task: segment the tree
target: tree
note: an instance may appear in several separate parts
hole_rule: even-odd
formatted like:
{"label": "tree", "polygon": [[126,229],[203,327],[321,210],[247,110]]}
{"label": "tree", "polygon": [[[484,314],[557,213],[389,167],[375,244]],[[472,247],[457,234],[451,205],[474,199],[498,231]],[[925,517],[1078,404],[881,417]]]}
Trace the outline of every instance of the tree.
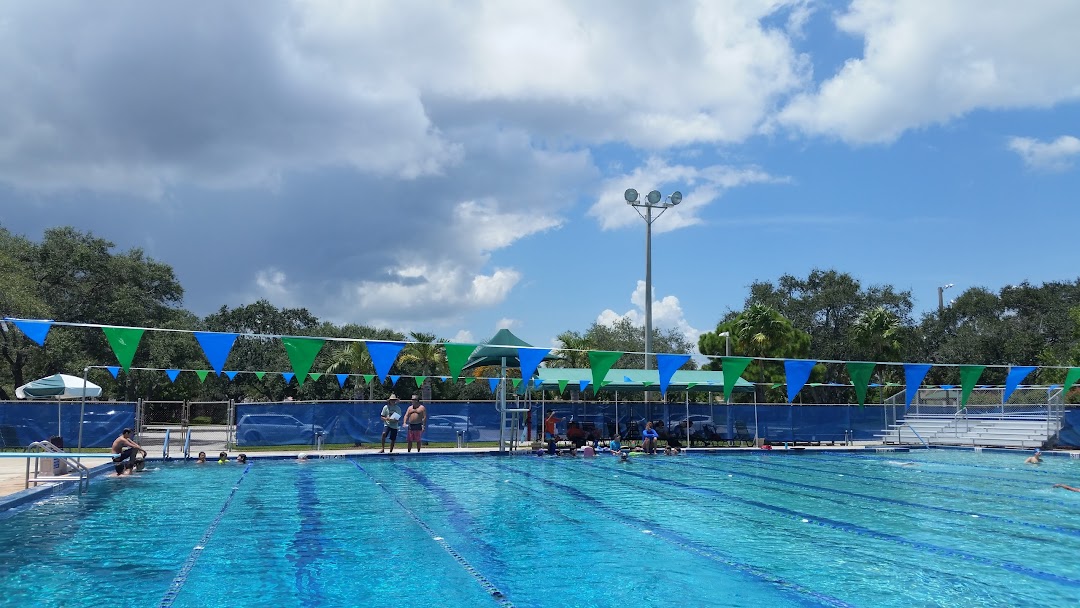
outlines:
{"label": "tree", "polygon": [[425,376],[422,385],[422,398],[424,402],[430,401],[432,396],[431,375],[441,375],[448,372],[448,366],[445,355],[444,350],[436,344],[436,335],[422,332],[411,332],[410,336],[413,341],[406,344],[398,360],[400,366],[414,376]]}
{"label": "tree", "polygon": [[565,331],[556,337],[562,347],[553,353],[562,358],[549,363],[552,367],[575,368],[585,368],[589,366],[588,353],[590,345],[586,337],[576,331]]}

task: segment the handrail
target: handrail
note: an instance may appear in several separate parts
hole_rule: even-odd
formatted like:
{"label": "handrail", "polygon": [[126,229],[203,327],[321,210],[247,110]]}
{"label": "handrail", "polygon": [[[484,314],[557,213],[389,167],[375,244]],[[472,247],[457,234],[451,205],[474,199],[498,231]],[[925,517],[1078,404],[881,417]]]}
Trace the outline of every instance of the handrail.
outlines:
{"label": "handrail", "polygon": [[168,453],[170,445],[170,431],[172,430],[167,428],[165,431],[165,435],[164,439],[162,456],[163,460],[168,458]]}
{"label": "handrail", "polygon": [[183,449],[183,456],[186,461],[190,456],[190,445],[192,432],[190,426],[186,433]]}
{"label": "handrail", "polygon": [[[904,421],[903,426],[907,426],[912,433],[918,438],[925,448],[929,448],[929,445],[927,441],[919,435],[917,431],[908,423]],[[898,436],[899,439],[899,433]]]}
{"label": "handrail", "polygon": [[[43,475],[41,469],[41,458],[48,458],[63,461],[66,466],[78,472],[77,482],[80,493],[87,491],[89,482],[89,469],[77,459],[83,457],[102,456],[111,457],[111,454],[74,454],[65,452],[47,440],[31,443],[20,456],[26,458],[26,465],[25,488],[29,489],[31,483],[53,483],[77,480],[74,478],[51,475]],[[32,458],[34,462],[34,474],[31,478],[30,463]],[[40,451],[35,453],[35,449]]]}

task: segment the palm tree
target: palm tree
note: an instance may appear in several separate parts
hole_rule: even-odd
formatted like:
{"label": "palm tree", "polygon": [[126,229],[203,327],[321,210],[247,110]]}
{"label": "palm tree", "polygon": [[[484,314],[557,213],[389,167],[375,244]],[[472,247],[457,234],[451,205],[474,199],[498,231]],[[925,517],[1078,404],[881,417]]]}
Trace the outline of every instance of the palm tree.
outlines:
{"label": "palm tree", "polygon": [[552,366],[556,367],[571,368],[585,368],[589,367],[588,353],[590,346],[588,339],[577,332],[571,331],[567,331],[557,336],[557,340],[562,344],[562,348],[555,351],[555,354],[563,358],[552,362]]}
{"label": "palm tree", "polygon": [[778,312],[768,306],[758,303],[754,303],[738,316],[736,323],[736,340],[740,351],[757,358],[759,370],[759,381],[755,388],[759,402],[764,401],[764,385],[766,378],[763,357],[773,356],[773,350],[782,343],[787,332],[788,326]]}
{"label": "palm tree", "polygon": [[[364,342],[358,341],[337,348],[331,355],[331,362],[324,371],[328,374],[346,373],[355,374],[375,374],[374,366]],[[374,400],[374,380],[368,385],[368,400]]]}
{"label": "palm tree", "polygon": [[408,366],[417,373],[415,375],[425,376],[421,387],[423,402],[431,401],[431,380],[430,376],[448,374],[448,365],[445,355],[444,350],[437,345],[436,335],[422,332],[411,332],[410,337],[415,341],[407,343],[399,359],[401,365]]}
{"label": "palm tree", "polygon": [[[852,328],[852,340],[869,361],[877,362],[886,361],[895,361],[899,359],[902,347],[901,338],[903,329],[898,317],[883,306],[862,313]],[[885,368],[878,366],[876,375],[878,383],[884,384]]]}

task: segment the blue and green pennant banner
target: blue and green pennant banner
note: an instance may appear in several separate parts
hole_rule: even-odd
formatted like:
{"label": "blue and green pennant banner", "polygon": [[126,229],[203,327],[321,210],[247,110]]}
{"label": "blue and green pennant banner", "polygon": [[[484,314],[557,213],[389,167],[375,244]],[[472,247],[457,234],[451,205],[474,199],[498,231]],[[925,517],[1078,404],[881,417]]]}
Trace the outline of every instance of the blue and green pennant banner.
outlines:
{"label": "blue and green pennant banner", "polygon": [[905,376],[905,411],[909,408],[919,389],[925,377],[932,366],[928,364],[905,363],[903,367]]}
{"label": "blue and green pennant banner", "polygon": [[1063,402],[1065,402],[1065,398],[1072,387],[1080,378],[1080,367],[1073,367],[1068,369],[1063,386],[1062,394]]}
{"label": "blue and green pennant banner", "polygon": [[787,402],[792,403],[800,390],[805,385],[816,362],[812,360],[785,360],[784,362],[787,387]]}
{"label": "blue and green pennant banner", "polygon": [[1014,391],[1025,378],[1037,368],[1034,366],[1018,366],[1010,369],[1006,378],[1004,391],[1002,399],[1003,403],[1007,402]]}
{"label": "blue and green pennant banner", "polygon": [[396,385],[401,376],[399,375],[389,375],[389,379],[391,383],[391,385]]}
{"label": "blue and green pennant banner", "polygon": [[589,351],[588,354],[592,376],[592,383],[594,390],[594,394],[602,388],[602,384],[608,372],[623,354],[622,352],[612,351]]}
{"label": "blue and green pennant banner", "polygon": [[393,364],[396,360],[400,352],[404,347],[404,343],[377,341],[370,340],[365,342],[368,351],[377,375],[381,380],[385,380]]}
{"label": "blue and green pennant banner", "polygon": [[375,376],[372,374],[363,374],[362,376],[364,379],[364,383],[366,384],[370,384],[374,378]]}
{"label": "blue and green pennant banner", "polygon": [[339,387],[344,388],[345,383],[349,375],[347,374],[334,374],[339,384]]}
{"label": "blue and green pennant banner", "polygon": [[517,350],[522,378],[530,378],[534,375],[539,364],[550,352],[551,349],[543,348],[533,348],[519,347]]}
{"label": "blue and green pennant banner", "polygon": [[230,381],[234,380],[238,372],[236,371],[225,371],[224,374]]}
{"label": "blue and green pennant banner", "polygon": [[286,351],[299,385],[302,386],[315,359],[325,343],[325,339],[319,338],[297,337],[282,337],[281,340],[285,347]]}
{"label": "blue and green pennant banner", "polygon": [[427,377],[428,376],[415,376],[414,379],[417,388],[421,388],[423,384]]}
{"label": "blue and green pennant banner", "polygon": [[488,381],[491,392],[495,393],[499,383],[500,379],[498,378],[489,378]]}
{"label": "blue and green pennant banner", "polygon": [[179,374],[181,370],[173,369],[169,369],[165,371],[170,381],[170,383],[174,383]]}
{"label": "blue and green pennant banner", "polygon": [[959,368],[962,388],[961,403],[962,407],[966,407],[970,394],[977,383],[979,378],[985,369],[985,366],[979,365],[961,365]]}
{"label": "blue and green pennant banner", "polygon": [[9,318],[10,321],[18,328],[30,339],[43,347],[47,335],[52,325],[52,320],[18,320]]}
{"label": "blue and green pennant banner", "polygon": [[558,384],[559,388],[559,395],[563,394],[569,382],[568,380],[559,380]]}
{"label": "blue and green pennant banner", "polygon": [[581,380],[579,383],[579,391],[583,393],[591,381],[589,380]]}
{"label": "blue and green pennant banner", "polygon": [[231,333],[205,332],[193,332],[193,334],[202,348],[205,355],[212,368],[215,372],[220,374],[237,337],[237,334]]}
{"label": "blue and green pennant banner", "polygon": [[281,374],[287,384],[289,384],[293,378],[294,377],[294,373],[290,372],[284,372]]}
{"label": "blue and green pennant banner", "polygon": [[255,375],[258,380],[262,380],[264,377],[266,373],[265,371],[258,371],[254,372]]}
{"label": "blue and green pennant banner", "polygon": [[662,395],[666,396],[666,390],[675,371],[677,370],[689,360],[690,355],[686,354],[657,354],[657,368],[659,376],[659,387]]}
{"label": "blue and green pennant banner", "polygon": [[726,357],[721,357],[724,385],[724,395],[725,401],[730,402],[730,397],[735,386],[738,380],[744,372],[747,366],[751,363],[752,359],[745,357]]}
{"label": "blue and green pennant banner", "polygon": [[118,377],[118,374],[120,370],[120,366],[106,366],[106,368],[112,376],[114,379]]}
{"label": "blue and green pennant banner", "polygon": [[511,378],[511,383],[513,388],[516,389],[521,385],[522,379],[520,378]]}
{"label": "blue and green pennant banner", "polygon": [[101,328],[124,371],[128,371],[144,331],[142,328],[119,327],[106,326]]}
{"label": "blue and green pennant banner", "polygon": [[454,344],[448,343],[443,345],[446,353],[447,361],[451,376],[456,383],[461,373],[462,369],[467,362],[471,355],[476,349],[478,345],[472,344]]}
{"label": "blue and green pennant banner", "polygon": [[322,376],[324,374],[320,373],[308,373],[308,378],[314,381],[318,381]]}
{"label": "blue and green pennant banner", "polygon": [[860,407],[864,407],[869,380],[873,373],[876,363],[870,362],[848,362],[846,366],[857,396],[857,400]]}
{"label": "blue and green pennant banner", "polygon": [[195,370],[196,375],[199,379],[200,383],[203,383],[209,373],[209,370]]}

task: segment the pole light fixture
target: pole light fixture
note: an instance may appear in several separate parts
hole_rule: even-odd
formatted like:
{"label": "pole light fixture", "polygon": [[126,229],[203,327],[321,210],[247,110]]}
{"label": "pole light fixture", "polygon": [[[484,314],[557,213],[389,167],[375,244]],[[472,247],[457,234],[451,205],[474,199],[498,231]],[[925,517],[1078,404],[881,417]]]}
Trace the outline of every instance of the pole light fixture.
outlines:
{"label": "pole light fixture", "polygon": [[944,304],[944,300],[943,295],[945,290],[954,287],[954,283],[948,283],[944,285],[937,288],[938,295],[938,299],[939,315],[943,312]]}
{"label": "pole light fixture", "polygon": [[[645,370],[650,369],[649,357],[652,352],[652,289],[651,266],[651,243],[652,223],[657,219],[668,209],[681,203],[683,198],[681,192],[675,191],[665,199],[662,193],[657,190],[650,191],[646,196],[645,200],[640,200],[640,196],[637,190],[631,188],[624,191],[624,198],[627,204],[633,207],[646,223],[646,251],[645,338]],[[659,211],[654,215],[653,210]]]}

